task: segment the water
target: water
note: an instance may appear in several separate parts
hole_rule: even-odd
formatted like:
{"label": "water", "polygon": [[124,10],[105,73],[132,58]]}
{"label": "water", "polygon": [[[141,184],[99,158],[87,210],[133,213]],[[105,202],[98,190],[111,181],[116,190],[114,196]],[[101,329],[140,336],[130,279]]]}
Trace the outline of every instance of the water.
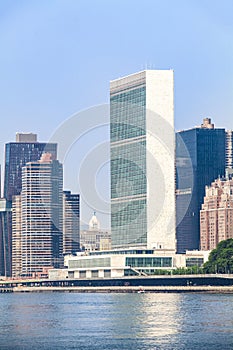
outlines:
{"label": "water", "polygon": [[139,349],[200,350],[204,349],[223,350],[233,349],[233,295],[215,294],[92,294],[66,293],[21,293],[0,294],[0,349],[13,350],[53,349],[58,350],[68,350],[72,349],[89,350],[96,349],[109,350],[118,349],[122,350]]}

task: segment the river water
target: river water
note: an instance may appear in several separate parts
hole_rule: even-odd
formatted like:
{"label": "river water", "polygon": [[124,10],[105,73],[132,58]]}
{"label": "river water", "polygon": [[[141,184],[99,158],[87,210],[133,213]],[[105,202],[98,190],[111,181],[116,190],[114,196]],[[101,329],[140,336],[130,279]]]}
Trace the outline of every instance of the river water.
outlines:
{"label": "river water", "polygon": [[56,293],[19,293],[0,294],[0,349],[14,350],[53,349],[58,350],[62,349],[67,350],[73,349],[88,350],[96,349],[109,350],[115,349],[126,350],[149,349],[194,350],[211,349],[228,350],[233,349],[233,295],[227,294],[168,294],[164,293],[120,294]]}

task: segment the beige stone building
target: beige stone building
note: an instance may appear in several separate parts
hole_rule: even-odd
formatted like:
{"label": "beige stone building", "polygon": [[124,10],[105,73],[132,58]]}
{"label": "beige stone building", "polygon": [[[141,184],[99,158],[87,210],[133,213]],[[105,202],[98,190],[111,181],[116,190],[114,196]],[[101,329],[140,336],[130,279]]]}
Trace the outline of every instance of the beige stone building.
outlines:
{"label": "beige stone building", "polygon": [[217,244],[221,241],[229,238],[233,238],[233,179],[218,179],[209,186],[206,186],[206,194],[204,199],[204,203],[200,212],[200,234],[201,250],[211,250],[216,248]]}
{"label": "beige stone building", "polygon": [[100,227],[100,223],[96,216],[96,215],[95,211],[89,223],[89,229],[87,230],[81,230],[80,233],[80,246],[82,250],[90,251],[101,250],[110,250],[111,248],[111,235],[109,231],[107,230],[102,230]]}

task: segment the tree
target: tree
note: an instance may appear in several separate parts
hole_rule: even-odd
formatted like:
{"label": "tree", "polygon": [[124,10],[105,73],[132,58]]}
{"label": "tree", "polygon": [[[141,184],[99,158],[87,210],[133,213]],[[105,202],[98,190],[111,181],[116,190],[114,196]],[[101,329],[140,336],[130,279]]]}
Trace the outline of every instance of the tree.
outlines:
{"label": "tree", "polygon": [[204,272],[207,273],[229,273],[233,272],[233,239],[231,238],[220,242],[217,246],[217,248],[211,251],[208,261],[204,264]]}

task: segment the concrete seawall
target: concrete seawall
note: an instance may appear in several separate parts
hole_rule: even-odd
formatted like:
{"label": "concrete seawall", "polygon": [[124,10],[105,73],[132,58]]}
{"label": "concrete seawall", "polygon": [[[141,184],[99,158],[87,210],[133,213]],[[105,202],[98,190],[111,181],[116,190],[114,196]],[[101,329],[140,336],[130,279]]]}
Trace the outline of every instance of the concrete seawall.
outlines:
{"label": "concrete seawall", "polygon": [[25,287],[19,286],[21,287],[15,287],[11,288],[11,292],[38,292],[36,293],[45,292],[65,292],[88,293],[228,293],[233,294],[233,286],[145,286],[135,286],[121,287],[117,286],[99,287],[75,287],[77,286],[69,287],[47,287],[43,286],[39,287]]}

